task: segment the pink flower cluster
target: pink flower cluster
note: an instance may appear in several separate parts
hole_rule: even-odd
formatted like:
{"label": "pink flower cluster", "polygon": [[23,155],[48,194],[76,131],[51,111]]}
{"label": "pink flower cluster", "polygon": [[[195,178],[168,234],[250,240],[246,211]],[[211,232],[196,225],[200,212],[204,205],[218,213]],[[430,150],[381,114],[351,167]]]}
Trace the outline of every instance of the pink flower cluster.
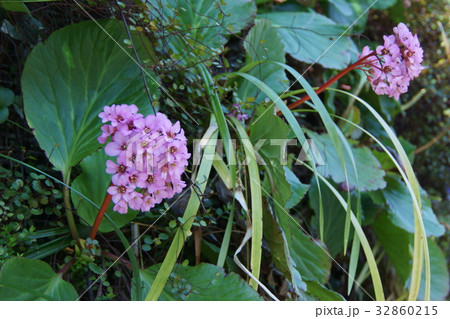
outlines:
{"label": "pink flower cluster", "polygon": [[111,196],[115,205],[113,209],[122,214],[127,213],[129,207],[134,210],[148,211],[164,199],[172,197],[186,186],[185,182],[180,179],[188,163],[189,154],[186,145],[187,140],[179,122],[172,125],[171,121],[163,114],[158,112],[154,115],[142,116],[135,105],[120,105],[105,106],[103,111],[99,115],[103,123],[111,122],[101,127],[102,133],[97,140],[103,145],[111,135],[111,140],[105,147],[105,153],[110,156],[117,156],[117,162],[108,160],[106,164],[106,172],[112,175],[112,184],[107,191]]}
{"label": "pink flower cluster", "polygon": [[238,121],[243,122],[249,118],[247,114],[243,113],[243,112],[239,104],[237,103],[232,105],[232,108],[228,116],[235,117]]}
{"label": "pink flower cluster", "polygon": [[398,100],[400,94],[407,92],[410,81],[419,75],[424,68],[421,65],[423,58],[423,51],[418,40],[417,35],[413,35],[409,30],[405,24],[401,23],[393,29],[395,35],[384,36],[384,44],[377,47],[376,51],[370,50],[368,46],[364,47],[361,56],[362,65],[365,69],[369,81],[374,91],[379,95],[387,95]]}

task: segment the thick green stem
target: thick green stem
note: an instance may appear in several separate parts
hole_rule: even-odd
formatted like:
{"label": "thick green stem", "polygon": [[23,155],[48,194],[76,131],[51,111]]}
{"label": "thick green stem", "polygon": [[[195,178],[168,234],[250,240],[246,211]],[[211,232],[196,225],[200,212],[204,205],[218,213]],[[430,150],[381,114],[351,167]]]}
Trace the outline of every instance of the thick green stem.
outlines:
{"label": "thick green stem", "polygon": [[[63,188],[63,195],[64,203],[66,211],[66,216],[68,223],[73,239],[77,242],[78,242],[79,236],[76,225],[71,205],[69,189],[66,185]],[[66,174],[64,174],[64,183],[69,186],[70,178],[70,171]]]}

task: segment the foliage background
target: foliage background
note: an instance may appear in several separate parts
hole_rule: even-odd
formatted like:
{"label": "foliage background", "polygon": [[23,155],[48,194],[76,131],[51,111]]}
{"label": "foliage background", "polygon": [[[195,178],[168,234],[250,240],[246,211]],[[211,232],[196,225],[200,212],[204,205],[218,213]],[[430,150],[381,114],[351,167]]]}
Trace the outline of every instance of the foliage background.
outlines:
{"label": "foliage background", "polygon": [[[426,145],[437,136],[441,137],[432,146],[414,156],[414,167],[421,185],[432,197],[432,205],[441,222],[448,228],[448,216],[450,196],[448,152],[449,147],[448,132],[449,118],[446,112],[448,91],[449,48],[445,32],[448,27],[448,3],[444,1],[435,1],[429,4],[424,1],[399,1],[387,10],[370,10],[363,38],[355,34],[352,38],[354,42],[363,43],[367,38],[373,41],[381,41],[382,35],[390,32],[399,21],[404,21],[414,30],[420,30],[419,38],[426,49],[425,62],[427,69],[411,89],[403,101],[409,101],[424,87],[428,92],[415,104],[394,118],[390,103],[380,106],[387,118],[391,118],[397,133],[416,146]],[[0,152],[29,164],[60,179],[32,134],[24,115],[21,81],[25,61],[33,47],[39,42],[45,41],[53,32],[66,26],[93,18],[98,20],[114,16],[120,20],[120,7],[113,1],[82,1],[85,12],[71,1],[26,3],[31,15],[1,9],[0,56],[0,86],[11,90],[14,94],[14,102],[8,106],[8,121],[1,123]],[[21,255],[39,259],[44,237],[42,231],[35,234],[37,229],[51,232],[45,236],[56,236],[69,233],[62,210],[63,204],[62,187],[43,175],[31,173],[27,168],[2,158],[1,187],[3,192],[0,241],[1,249],[0,266],[13,256]],[[178,65],[178,56],[167,56],[163,67],[154,67],[153,71],[159,76],[161,83],[177,101],[183,101],[184,106],[194,118],[201,118],[209,102],[199,77]],[[184,208],[176,206],[172,215],[164,218],[161,228],[155,228],[143,238],[142,248],[144,257],[155,263],[162,262],[168,246],[167,241],[173,236],[174,230],[170,222],[180,216]],[[113,273],[101,278],[101,286],[85,295],[87,299],[112,299],[129,300],[129,296],[120,287],[126,286],[130,289],[132,279],[124,269],[128,266],[122,265]],[[215,74],[240,69],[245,63],[242,40],[248,29],[242,35],[231,37],[226,44],[227,50],[223,56],[228,63],[213,62],[212,70]],[[84,280],[92,281],[95,276],[112,263],[102,258],[101,263],[89,261],[83,264],[76,264],[70,275],[70,281],[78,291],[84,287]],[[217,207],[217,203],[223,203],[226,191],[220,197],[220,186],[215,186],[216,196],[205,197],[205,209],[209,212],[202,217],[206,223],[217,222],[209,231],[213,232],[225,228],[224,220],[219,217],[227,207]],[[173,121],[180,119],[191,137],[201,137],[198,128],[174,102],[166,97],[154,101],[163,105],[170,114]],[[288,1],[283,10],[313,8],[319,13],[327,14],[326,1]],[[330,71],[316,65],[304,75],[310,83],[320,83],[330,75]],[[345,295],[344,275],[332,267],[330,278],[331,284],[340,294]],[[111,254],[120,255],[120,249],[115,245],[118,241],[114,232],[102,235],[101,243],[106,243]],[[57,271],[64,263],[64,254],[54,252],[46,256],[45,260]],[[265,273],[272,285],[281,291],[286,288],[282,278],[277,274]],[[287,55],[286,62],[300,70],[306,70],[309,65],[298,61]],[[447,259],[450,251],[448,236],[442,236],[438,242],[446,250]],[[224,100],[231,101],[231,92],[219,87],[219,94]],[[144,223],[158,215],[158,211],[136,219]],[[180,281],[181,290],[188,289],[189,281],[173,277],[173,282]],[[240,241],[232,237],[230,250],[235,251]],[[309,130],[319,129],[318,122],[308,121]],[[228,270],[238,272],[232,261],[226,259]],[[191,241],[186,248],[185,256],[193,253],[193,245]],[[364,299],[360,291],[352,294],[349,299]],[[83,167],[75,167],[72,176],[79,177]],[[217,254],[211,246],[202,248],[212,256]],[[312,214],[312,210],[305,206],[301,212],[307,216]],[[135,12],[131,10],[126,12],[128,18],[134,19]],[[64,245],[71,238],[61,237],[59,244]],[[302,171],[296,173],[301,176],[310,177],[309,173]],[[389,264],[389,260],[384,256],[381,263]],[[87,237],[88,228],[79,231]],[[342,112],[342,105],[336,104],[336,108]],[[271,7],[270,0],[262,6]],[[354,82],[350,75],[345,81]],[[219,218],[211,216],[211,212],[218,214]],[[345,258],[337,260],[345,264]]]}

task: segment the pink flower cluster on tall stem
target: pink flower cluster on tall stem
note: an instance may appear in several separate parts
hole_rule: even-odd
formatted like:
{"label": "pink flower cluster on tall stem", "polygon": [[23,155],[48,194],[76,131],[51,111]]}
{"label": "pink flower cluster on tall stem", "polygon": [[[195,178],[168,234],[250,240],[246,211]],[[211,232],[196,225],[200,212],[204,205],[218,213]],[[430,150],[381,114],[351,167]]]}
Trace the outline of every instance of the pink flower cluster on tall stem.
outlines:
{"label": "pink flower cluster on tall stem", "polygon": [[105,153],[110,156],[117,156],[116,162],[108,160],[106,164],[106,172],[112,175],[112,184],[107,191],[111,196],[115,205],[113,209],[122,214],[127,213],[129,207],[134,210],[147,211],[164,200],[172,197],[186,186],[185,182],[180,179],[188,163],[189,154],[186,145],[187,140],[179,122],[173,123],[163,114],[158,112],[154,115],[142,116],[135,105],[119,105],[105,106],[103,111],[99,115],[103,123],[110,122],[101,127],[102,133],[97,140],[104,145],[110,136],[111,140],[105,147]]}
{"label": "pink flower cluster on tall stem", "polygon": [[395,35],[384,36],[384,44],[377,47],[375,51],[370,50],[368,46],[364,47],[361,56],[363,59],[362,68],[366,73],[369,81],[376,94],[383,95],[387,95],[398,100],[400,94],[407,92],[410,81],[419,75],[424,68],[421,65],[423,58],[423,51],[418,40],[417,35],[413,35],[409,30],[405,24],[401,23],[393,29]]}
{"label": "pink flower cluster on tall stem", "polygon": [[[411,33],[404,23],[400,23],[394,30],[394,35],[384,36],[384,46],[378,46],[376,50],[372,51],[368,46],[364,47],[358,60],[331,78],[325,83],[315,90],[318,95],[349,72],[356,69],[361,69],[365,71],[375,93],[380,95],[385,94],[398,100],[400,94],[407,91],[410,81],[419,75],[424,68],[421,65],[423,58],[423,50],[420,46],[417,36]],[[289,110],[295,108],[310,99],[310,95],[305,95],[300,99],[288,105]],[[276,114],[281,116],[281,112],[279,109]]]}

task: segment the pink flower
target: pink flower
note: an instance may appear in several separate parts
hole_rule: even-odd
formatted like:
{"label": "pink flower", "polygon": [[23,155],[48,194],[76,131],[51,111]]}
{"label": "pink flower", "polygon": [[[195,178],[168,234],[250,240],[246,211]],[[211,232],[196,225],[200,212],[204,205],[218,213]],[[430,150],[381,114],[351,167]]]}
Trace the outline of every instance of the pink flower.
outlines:
{"label": "pink flower", "polygon": [[164,188],[165,186],[164,180],[161,176],[160,174],[156,174],[156,173],[153,175],[149,174],[147,177],[146,182],[146,188],[148,192],[148,193],[152,194],[157,192],[159,190]]}
{"label": "pink flower", "polygon": [[112,183],[116,185],[125,185],[129,177],[129,175],[127,171],[128,168],[123,160],[119,159],[118,160],[118,164],[117,164],[110,160],[107,160],[106,165],[107,166],[106,171],[109,174],[113,174],[112,179]]}
{"label": "pink flower", "polygon": [[148,194],[144,196],[143,199],[141,206],[141,211],[148,211],[156,205],[153,202],[153,198],[149,195]]}
{"label": "pink flower", "polygon": [[113,104],[111,107],[107,106],[104,107],[104,111],[99,114],[99,116],[102,120],[103,123],[105,123],[112,120],[115,116],[115,111],[116,105]]}
{"label": "pink flower", "polygon": [[142,115],[138,114],[139,116],[135,115],[135,117],[131,117],[127,119],[123,122],[117,125],[117,128],[119,132],[126,136],[128,136],[133,133],[136,132],[141,132],[145,125],[145,123]]}
{"label": "pink flower", "polygon": [[423,51],[418,40],[417,35],[413,36],[405,24],[401,23],[394,29],[394,35],[384,36],[384,44],[377,47],[375,52],[370,50],[368,46],[364,47],[359,61],[375,93],[399,99],[400,94],[407,92],[410,81],[419,75],[423,69],[421,65],[423,58]]}
{"label": "pink flower", "polygon": [[232,117],[235,117],[238,121],[243,122],[249,118],[247,114],[243,113],[243,112],[239,104],[237,103],[232,105],[232,108],[229,114],[228,115]]}
{"label": "pink flower", "polygon": [[106,106],[99,116],[103,123],[111,122],[102,126],[102,133],[98,139],[100,143],[106,143],[111,135],[111,141],[105,145],[105,153],[110,156],[117,156],[117,163],[111,160],[106,161],[106,172],[112,175],[112,185],[108,189],[108,193],[112,196],[112,200],[115,204],[114,210],[122,214],[126,213],[129,207],[134,210],[147,211],[166,198],[170,198],[181,191],[186,185],[181,179],[190,156],[186,146],[187,140],[179,122],[173,123],[162,113],[145,117],[139,113],[136,105],[120,105]]}
{"label": "pink flower", "polygon": [[121,214],[126,214],[128,210],[128,205],[126,201],[125,200],[121,200],[115,204],[113,208],[113,210],[119,212]]}
{"label": "pink flower", "polygon": [[140,210],[142,206],[143,200],[143,194],[133,191],[130,196],[130,198],[128,202],[129,207],[134,210]]}
{"label": "pink flower", "polygon": [[145,173],[137,171],[135,171],[129,174],[128,175],[128,183],[133,189],[137,187],[139,188],[143,188],[146,187],[147,183],[146,181],[148,177],[149,176]]}
{"label": "pink flower", "polygon": [[98,138],[99,143],[102,144],[106,143],[106,139],[107,140],[109,136],[114,135],[117,130],[117,128],[113,127],[110,125],[104,125],[101,127],[102,133]]}
{"label": "pink flower", "polygon": [[112,195],[112,199],[114,203],[118,203],[119,201],[123,200],[127,203],[130,198],[130,192],[133,191],[126,186],[122,185],[116,186],[117,185],[112,185],[107,189],[108,194]]}
{"label": "pink flower", "polygon": [[116,156],[127,149],[127,144],[128,140],[127,136],[124,135],[119,132],[117,132],[113,135],[112,140],[112,142],[108,143],[105,148],[105,153],[110,156]]}

